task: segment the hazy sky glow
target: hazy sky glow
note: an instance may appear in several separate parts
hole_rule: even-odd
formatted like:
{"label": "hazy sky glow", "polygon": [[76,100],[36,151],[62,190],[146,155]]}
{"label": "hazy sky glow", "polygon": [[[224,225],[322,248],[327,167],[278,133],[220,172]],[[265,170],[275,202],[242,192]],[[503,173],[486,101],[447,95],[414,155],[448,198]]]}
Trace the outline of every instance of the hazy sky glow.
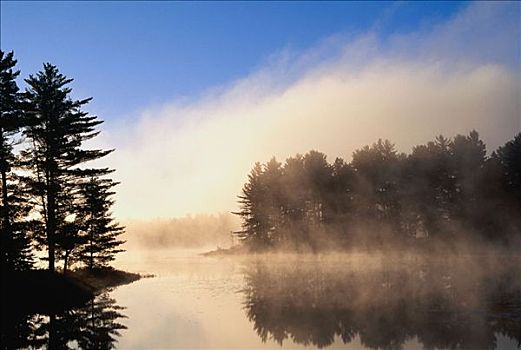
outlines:
{"label": "hazy sky glow", "polygon": [[[146,42],[136,46],[141,68],[131,55],[123,67],[136,66],[127,75],[153,75],[139,82],[150,84],[151,95],[141,96],[129,80],[118,81],[118,68],[112,77],[110,66],[91,76],[95,83],[107,79],[109,87],[96,92],[85,70],[76,72],[66,55],[56,59],[65,62],[65,72],[77,78],[75,84],[80,93],[94,96],[96,100],[110,101],[112,92],[122,106],[97,102],[94,109],[107,123],[97,144],[118,149],[106,162],[117,169],[116,178],[121,181],[115,213],[121,218],[141,218],[175,216],[198,212],[228,211],[236,209],[236,196],[255,161],[267,161],[273,154],[281,161],[291,155],[317,149],[326,153],[331,162],[337,155],[348,159],[354,150],[379,138],[388,138],[396,142],[399,150],[408,152],[413,145],[426,142],[440,133],[450,136],[476,128],[492,150],[521,130],[521,95],[520,70],[521,5],[517,3],[490,3],[452,4],[422,12],[419,20],[397,20],[415,8],[402,5],[382,6],[384,10],[357,5],[357,9],[334,3],[326,4],[318,17],[329,11],[346,14],[346,20],[336,16],[329,25],[324,17],[316,26],[324,30],[309,30],[300,36],[294,31],[307,21],[312,24],[317,4],[304,3],[305,10],[285,27],[275,18],[276,33],[268,27],[265,38],[261,31],[253,31],[251,42],[246,37],[233,43],[218,30],[213,37],[198,26],[201,34],[190,32],[192,44],[206,35],[217,51],[222,40],[224,56],[198,57],[204,69],[192,68],[193,79],[173,68],[179,61],[169,63],[162,48],[166,43],[159,40],[150,48]],[[211,8],[233,18],[241,26],[252,10],[244,3],[236,5],[181,6],[187,14],[200,18]],[[2,49],[14,49],[22,53],[18,58],[22,61],[32,49],[9,35]],[[254,5],[261,8],[261,17],[278,10],[289,19],[291,7],[271,3]],[[2,5],[2,31],[9,27],[3,20],[16,12],[14,4]],[[33,71],[32,63],[48,59],[35,53],[26,67]],[[362,19],[354,20],[347,10],[358,10]],[[115,23],[124,22],[127,14],[123,9]],[[102,111],[110,111],[119,117],[107,118]],[[159,18],[159,26],[169,18]],[[170,87],[187,84],[185,89]],[[268,18],[262,26],[270,27]],[[128,102],[121,100],[126,93]]]}

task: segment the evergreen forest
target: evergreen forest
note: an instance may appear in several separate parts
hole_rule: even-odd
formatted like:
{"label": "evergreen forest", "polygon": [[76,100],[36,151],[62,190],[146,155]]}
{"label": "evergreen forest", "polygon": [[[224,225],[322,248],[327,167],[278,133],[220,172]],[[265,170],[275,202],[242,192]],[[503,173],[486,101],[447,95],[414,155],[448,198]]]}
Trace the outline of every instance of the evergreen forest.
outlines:
{"label": "evergreen forest", "polygon": [[314,151],[288,158],[283,165],[274,158],[264,164],[256,163],[251,171],[239,197],[240,210],[236,214],[242,218],[242,229],[235,233],[250,250],[257,251],[280,249],[295,251],[309,251],[359,249],[389,249],[407,247],[426,249],[440,248],[458,251],[472,247],[486,247],[491,245],[516,249],[521,242],[521,132],[489,155],[477,131],[472,130],[468,135],[459,135],[449,138],[440,135],[428,143],[415,146],[409,154],[399,153],[390,140],[381,140],[354,151],[350,163],[338,157],[330,164],[323,153]]}
{"label": "evergreen forest", "polygon": [[12,52],[0,52],[0,161],[1,183],[0,220],[0,259],[2,274],[41,267],[43,262],[49,271],[55,272],[58,268],[65,272],[72,266],[84,267],[89,270],[107,268],[121,248],[122,241],[120,237],[124,230],[114,219],[111,212],[115,183],[109,176],[114,169],[92,166],[92,162],[108,155],[114,150],[89,149],[85,147],[85,142],[94,138],[99,134],[100,119],[83,110],[92,98],[77,100],[72,97],[71,79],[60,73],[57,67],[49,63],[44,64],[42,70],[24,79],[25,89],[21,90],[17,83],[20,71],[16,69],[16,60]]}

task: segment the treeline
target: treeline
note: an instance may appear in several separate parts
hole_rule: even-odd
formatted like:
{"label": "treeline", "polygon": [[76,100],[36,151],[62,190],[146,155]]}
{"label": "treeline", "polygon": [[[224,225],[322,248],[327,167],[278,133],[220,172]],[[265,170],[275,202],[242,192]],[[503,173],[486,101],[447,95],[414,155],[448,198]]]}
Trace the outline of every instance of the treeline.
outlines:
{"label": "treeline", "polygon": [[521,133],[488,156],[485,145],[475,130],[466,135],[458,135],[451,139],[439,136],[427,144],[415,146],[410,154],[399,153],[391,142],[379,140],[354,152],[350,164],[339,157],[330,165],[323,153],[315,151],[289,158],[282,165],[274,158],[265,164],[256,163],[239,197],[240,210],[237,214],[242,218],[242,229],[235,234],[250,248],[256,250],[279,248],[314,251],[325,248],[382,248],[410,246],[423,246],[463,247],[470,242],[479,242],[516,247],[521,243]]}
{"label": "treeline", "polygon": [[72,263],[79,263],[90,269],[107,266],[117,253],[121,251],[120,246],[123,242],[118,238],[124,229],[113,220],[111,213],[113,188],[117,183],[107,177],[113,169],[89,167],[86,163],[104,157],[114,150],[84,149],[84,143],[99,134],[97,127],[103,122],[82,109],[92,98],[76,100],[71,97],[70,79],[60,73],[56,67],[48,63],[43,65],[43,70],[25,79],[26,91],[19,90],[16,80],[20,72],[15,69],[16,61],[12,52],[7,53],[0,51],[0,161],[1,183],[0,223],[1,227],[0,244],[0,260],[2,272],[32,269],[39,256],[48,261],[48,270],[55,271],[58,262],[62,260],[64,272]]}

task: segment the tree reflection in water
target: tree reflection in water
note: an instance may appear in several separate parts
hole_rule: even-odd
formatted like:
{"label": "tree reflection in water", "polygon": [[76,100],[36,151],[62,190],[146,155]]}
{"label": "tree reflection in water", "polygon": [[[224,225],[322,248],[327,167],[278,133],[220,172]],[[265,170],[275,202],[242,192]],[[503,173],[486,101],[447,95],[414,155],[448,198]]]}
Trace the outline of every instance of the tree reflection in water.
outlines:
{"label": "tree reflection in water", "polygon": [[26,314],[16,313],[16,310],[11,310],[11,314],[2,321],[1,330],[2,349],[14,349],[25,348],[40,349],[44,348],[53,349],[114,349],[121,330],[127,329],[119,320],[126,317],[122,312],[124,308],[116,304],[115,300],[109,297],[107,291],[90,300],[82,307],[59,311],[52,311],[47,314]]}
{"label": "tree reflection in water", "polygon": [[248,317],[263,342],[271,339],[281,345],[288,338],[299,344],[327,347],[338,337],[345,343],[350,343],[358,336],[363,346],[372,349],[400,349],[407,340],[417,339],[426,349],[496,349],[498,335],[502,335],[521,345],[521,283],[519,260],[491,261],[484,259],[477,261],[462,259],[442,262],[436,261],[425,262],[383,261],[372,263],[353,263],[318,258],[304,261],[299,259],[278,263],[258,260],[246,266],[246,281],[244,306]]}

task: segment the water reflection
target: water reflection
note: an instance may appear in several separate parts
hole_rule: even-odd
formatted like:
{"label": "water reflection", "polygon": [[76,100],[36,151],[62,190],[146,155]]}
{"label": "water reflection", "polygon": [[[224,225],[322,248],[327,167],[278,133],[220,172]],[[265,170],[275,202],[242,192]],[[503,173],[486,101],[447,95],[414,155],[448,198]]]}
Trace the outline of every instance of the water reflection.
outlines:
{"label": "water reflection", "polygon": [[2,349],[18,349],[22,348],[41,349],[114,349],[121,330],[127,328],[119,321],[126,316],[121,312],[124,308],[116,304],[115,300],[109,297],[108,291],[92,299],[80,307],[58,311],[52,311],[47,314],[24,314],[8,308],[1,312],[9,312],[2,319],[0,334]]}
{"label": "water reflection", "polygon": [[362,345],[371,349],[401,349],[408,340],[417,340],[425,349],[494,349],[501,334],[521,346],[521,282],[519,276],[519,262],[505,261],[463,261],[396,263],[388,260],[384,263],[352,264],[341,261],[306,261],[296,260],[284,263],[276,263],[259,260],[248,265],[245,270],[244,308],[256,332],[263,342],[273,340],[280,345],[289,338],[295,343],[323,348],[331,345],[338,337],[345,345],[358,338]]}
{"label": "water reflection", "polygon": [[[458,259],[444,262],[423,260],[340,256],[336,257],[294,256],[252,258],[206,258],[196,255],[175,257],[171,252],[153,252],[151,262],[134,258],[136,266],[121,266],[128,270],[141,269],[158,275],[108,292],[73,307],[21,311],[21,303],[12,310],[2,308],[0,313],[4,321],[0,329],[0,348],[104,349],[117,348],[125,349],[230,348],[245,349],[274,348],[318,347],[405,349],[513,349],[521,340],[521,278],[519,261],[478,259]],[[124,310],[118,304],[127,306]]]}

